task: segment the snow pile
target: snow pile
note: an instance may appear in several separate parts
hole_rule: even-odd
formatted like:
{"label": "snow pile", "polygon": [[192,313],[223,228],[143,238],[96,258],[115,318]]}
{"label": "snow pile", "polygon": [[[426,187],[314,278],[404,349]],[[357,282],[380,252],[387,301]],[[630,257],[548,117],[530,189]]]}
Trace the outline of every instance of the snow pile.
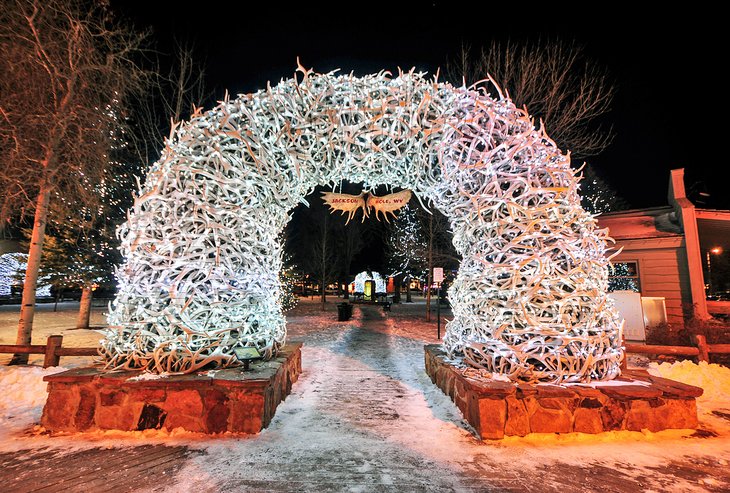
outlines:
{"label": "snow pile", "polygon": [[650,374],[666,378],[702,388],[704,392],[702,396],[697,399],[698,414],[701,422],[706,420],[716,428],[722,428],[730,433],[730,421],[718,418],[718,414],[712,411],[718,411],[730,417],[730,368],[715,364],[710,364],[706,362],[695,363],[690,360],[684,360],[671,363],[666,362],[659,364],[655,362],[650,363],[648,370]]}
{"label": "snow pile", "polygon": [[[652,384],[646,381],[631,379],[629,380],[615,380],[597,381],[593,381],[589,383],[567,383],[562,385],[566,387],[585,387],[598,388],[619,386],[623,386],[628,384],[632,385],[645,386],[649,386]],[[547,384],[538,384],[542,386]]]}
{"label": "snow pile", "polygon": [[715,402],[730,406],[730,369],[717,364],[709,364],[705,362],[695,363],[690,360],[684,360],[671,363],[666,362],[659,364],[652,362],[648,370],[650,374],[666,378],[702,388],[705,393],[697,400],[704,403]]}
{"label": "snow pile", "polygon": [[138,376],[128,378],[127,381],[138,381],[157,380],[169,377],[170,373],[164,372],[159,374],[150,372],[146,371]]}
{"label": "snow pile", "polygon": [[47,398],[46,385],[42,377],[66,370],[62,367],[43,368],[31,366],[18,366],[8,367],[0,366],[0,388],[4,397],[0,400],[0,441],[6,439],[9,435],[18,433],[34,424],[39,422],[43,407]]}

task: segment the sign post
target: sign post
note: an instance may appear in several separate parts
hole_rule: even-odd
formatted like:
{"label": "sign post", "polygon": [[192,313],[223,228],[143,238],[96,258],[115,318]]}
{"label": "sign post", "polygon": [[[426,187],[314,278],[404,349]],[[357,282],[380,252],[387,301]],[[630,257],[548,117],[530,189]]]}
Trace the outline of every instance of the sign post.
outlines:
{"label": "sign post", "polygon": [[245,347],[237,347],[233,349],[234,354],[239,361],[243,363],[244,371],[249,370],[251,361],[255,360],[262,359],[262,355],[261,355],[256,347],[251,347],[247,346]]}
{"label": "sign post", "polygon": [[443,268],[439,267],[434,267],[433,272],[433,279],[437,284],[437,339],[441,340],[440,331],[440,294],[441,284],[443,281]]}

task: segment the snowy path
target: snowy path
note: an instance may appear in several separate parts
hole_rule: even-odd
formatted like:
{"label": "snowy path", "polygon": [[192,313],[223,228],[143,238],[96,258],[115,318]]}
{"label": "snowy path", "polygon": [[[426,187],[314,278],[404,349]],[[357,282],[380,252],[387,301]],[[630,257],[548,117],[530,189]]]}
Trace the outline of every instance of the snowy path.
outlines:
{"label": "snowy path", "polygon": [[[421,389],[428,379],[419,367],[403,355],[404,345],[411,349],[422,348],[423,342],[392,336],[388,323],[374,307],[363,307],[363,322],[326,330],[312,341],[307,339],[303,354],[305,369],[292,394],[279,409],[270,427],[257,438],[242,440],[208,448],[208,454],[191,461],[181,474],[187,491],[215,491],[232,489],[242,491],[268,490],[281,491],[391,491],[396,488],[400,491],[449,490],[455,487],[462,489],[461,472],[447,470],[427,450],[440,445],[435,442],[441,427],[459,429],[448,421],[460,421],[458,412],[443,416],[447,421],[435,420]],[[210,477],[229,476],[211,488],[207,482]],[[466,431],[462,431],[464,438],[472,440]],[[193,478],[200,474],[201,478],[196,482]]]}
{"label": "snowy path", "polygon": [[180,491],[399,491],[559,491],[563,492],[596,491],[724,491],[730,484],[727,462],[701,454],[691,460],[663,461],[661,445],[641,443],[631,439],[606,446],[598,439],[588,436],[588,443],[556,444],[548,439],[548,446],[517,440],[484,444],[474,439],[453,403],[431,384],[423,369],[423,334],[404,333],[392,319],[384,319],[379,310],[362,306],[362,317],[351,324],[307,331],[303,353],[304,373],[268,428],[258,437],[220,442],[206,446],[207,454],[191,458],[175,479]]}
{"label": "snowy path", "polygon": [[[597,435],[536,435],[483,443],[475,439],[453,403],[432,384],[423,370],[423,344],[435,342],[435,326],[422,321],[422,305],[400,305],[387,317],[377,308],[362,306],[350,323],[336,323],[332,304],[325,313],[318,312],[316,304],[307,302],[288,317],[290,340],[303,340],[303,373],[267,429],[257,436],[208,438],[186,434],[166,435],[158,432],[108,433],[53,437],[31,433],[0,442],[0,484],[10,486],[15,478],[68,473],[80,464],[93,473],[93,467],[128,470],[128,474],[110,474],[108,479],[120,478],[113,491],[199,492],[238,491],[399,491],[521,491],[569,493],[588,491],[730,491],[730,422],[720,416],[702,418],[702,427],[720,436],[690,437],[687,431],[652,433],[622,432]],[[77,491],[98,491],[81,486],[98,484],[87,475]],[[730,409],[730,402],[714,409]]]}

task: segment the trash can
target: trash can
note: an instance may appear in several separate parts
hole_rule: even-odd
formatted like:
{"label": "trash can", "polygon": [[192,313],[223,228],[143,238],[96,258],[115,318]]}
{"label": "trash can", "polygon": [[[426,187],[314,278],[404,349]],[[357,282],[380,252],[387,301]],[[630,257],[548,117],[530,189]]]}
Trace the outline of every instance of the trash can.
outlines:
{"label": "trash can", "polygon": [[347,321],[351,318],[352,314],[352,306],[348,303],[337,303],[338,317],[338,321]]}

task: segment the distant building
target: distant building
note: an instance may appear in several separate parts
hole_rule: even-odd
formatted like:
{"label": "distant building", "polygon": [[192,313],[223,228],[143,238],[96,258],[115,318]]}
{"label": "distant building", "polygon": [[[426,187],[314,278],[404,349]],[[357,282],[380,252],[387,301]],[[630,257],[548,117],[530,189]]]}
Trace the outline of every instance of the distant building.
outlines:
{"label": "distant building", "polygon": [[610,285],[612,289],[639,292],[642,297],[663,298],[666,309],[666,319],[669,324],[682,326],[689,317],[707,318],[711,314],[730,314],[730,301],[707,301],[706,271],[710,270],[713,255],[730,249],[730,211],[696,208],[686,196],[684,182],[684,169],[671,170],[667,206],[623,211],[602,214],[597,218],[600,227],[609,229],[610,236],[616,240],[616,248],[623,249],[613,260],[614,267],[611,273]]}
{"label": "distant building", "polygon": [[354,296],[354,301],[363,301],[368,302],[385,301],[389,280],[376,271],[363,271],[356,276],[354,281],[350,284],[350,291]]}

